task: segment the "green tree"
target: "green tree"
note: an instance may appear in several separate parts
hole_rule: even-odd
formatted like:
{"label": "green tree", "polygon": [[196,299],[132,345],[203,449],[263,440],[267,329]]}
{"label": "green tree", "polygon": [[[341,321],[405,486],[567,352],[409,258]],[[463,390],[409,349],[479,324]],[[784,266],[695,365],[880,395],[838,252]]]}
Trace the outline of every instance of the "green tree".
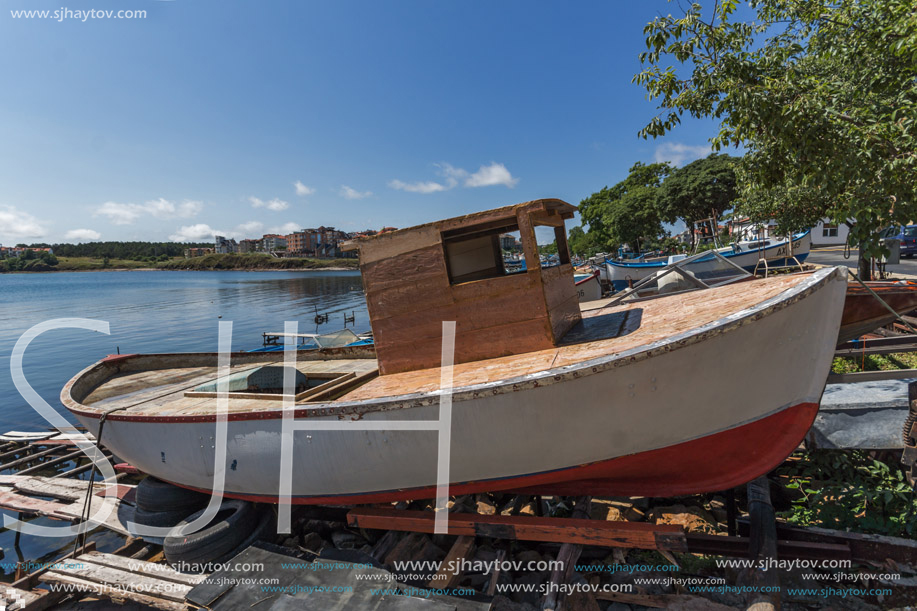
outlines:
{"label": "green tree", "polygon": [[[911,0],[752,0],[753,21],[736,18],[737,0],[715,1],[706,21],[696,2],[681,17],[658,17],[644,29],[648,51],[640,55],[645,69],[634,77],[659,103],[661,111],[641,132],[643,137],[664,135],[679,123],[684,114],[721,119],[720,131],[712,140],[715,148],[743,144],[747,150],[738,172],[741,211],[748,211],[756,221],[771,215],[785,232],[827,216],[835,222],[856,221],[851,231],[851,243],[860,245],[862,255],[877,256],[885,250],[876,233],[892,223],[905,223],[914,218],[917,165],[917,21]],[[861,276],[867,276],[868,261],[861,260]]]}
{"label": "green tree", "polygon": [[575,226],[569,229],[568,238],[568,245],[572,253],[582,257],[589,257],[603,250],[603,247],[596,241],[595,236],[592,232],[587,233],[581,226]]}
{"label": "green tree", "polygon": [[[662,220],[671,224],[681,219],[690,230],[699,220],[712,217],[718,219],[727,210],[731,208],[737,195],[735,168],[738,159],[725,154],[712,154],[705,158],[697,160],[681,168],[673,170],[662,183],[659,200],[659,212]],[[691,234],[693,247],[693,231]]]}
{"label": "green tree", "polygon": [[657,204],[660,184],[673,168],[667,163],[644,164],[638,161],[630,169],[628,177],[610,188],[606,187],[580,202],[580,213],[583,220],[589,224],[589,233],[594,233],[596,242],[609,250],[614,245],[627,244],[638,251],[644,239],[654,239],[663,233]]}

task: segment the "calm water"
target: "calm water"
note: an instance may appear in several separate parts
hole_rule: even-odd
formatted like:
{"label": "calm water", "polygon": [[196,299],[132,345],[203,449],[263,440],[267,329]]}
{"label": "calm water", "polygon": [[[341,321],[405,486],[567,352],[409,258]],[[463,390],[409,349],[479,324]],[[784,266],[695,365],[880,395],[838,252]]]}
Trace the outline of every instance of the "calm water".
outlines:
{"label": "calm water", "polygon": [[[0,274],[0,433],[12,430],[44,430],[48,425],[15,390],[10,373],[10,353],[21,334],[35,324],[58,318],[77,317],[108,321],[111,335],[76,329],[53,330],[33,340],[24,357],[24,371],[29,384],[50,404],[75,424],[59,400],[60,389],[74,374],[108,354],[201,351],[217,351],[218,322],[233,321],[233,351],[260,347],[262,331],[283,331],[284,321],[298,320],[300,333],[336,331],[344,327],[344,313],[355,313],[355,323],[347,325],[358,333],[370,329],[359,271],[250,272],[142,272],[136,271],[35,274]],[[52,555],[67,541],[23,536],[19,552],[28,560]],[[0,545],[7,553],[0,566],[0,574],[12,572],[3,563],[16,561],[11,532],[0,532]],[[328,324],[315,325],[315,312],[331,314]],[[99,532],[96,537],[115,545],[118,538]]]}

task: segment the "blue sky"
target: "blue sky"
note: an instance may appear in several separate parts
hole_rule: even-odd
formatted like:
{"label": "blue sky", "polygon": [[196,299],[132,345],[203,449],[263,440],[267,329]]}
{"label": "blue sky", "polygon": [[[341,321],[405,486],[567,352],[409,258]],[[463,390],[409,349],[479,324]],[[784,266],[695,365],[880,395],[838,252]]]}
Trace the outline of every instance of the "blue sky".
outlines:
{"label": "blue sky", "polygon": [[[633,162],[664,160],[684,163],[707,153],[715,124],[689,120],[664,139],[643,141],[636,134],[657,110],[631,78],[639,69],[643,25],[657,14],[679,11],[677,5],[655,0],[639,2],[431,2],[427,0],[244,3],[203,0],[7,0],[0,15],[0,242],[105,240],[209,240],[214,230],[240,238],[327,224],[347,230],[411,225],[542,197],[558,197],[575,204],[594,191],[623,179]],[[143,19],[78,18],[74,11],[147,11]],[[64,20],[13,17],[12,10],[72,11]]]}

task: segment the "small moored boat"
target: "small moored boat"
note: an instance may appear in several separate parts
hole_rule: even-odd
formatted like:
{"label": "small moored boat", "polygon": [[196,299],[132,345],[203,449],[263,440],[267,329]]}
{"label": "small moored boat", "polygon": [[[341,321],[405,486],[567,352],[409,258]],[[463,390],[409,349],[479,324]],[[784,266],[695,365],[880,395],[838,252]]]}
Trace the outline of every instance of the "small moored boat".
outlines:
{"label": "small moored boat", "polygon": [[[746,482],[778,465],[800,443],[814,418],[831,362],[844,301],[846,276],[836,268],[743,282],[584,311],[580,308],[563,227],[576,208],[558,200],[541,200],[386,233],[357,242],[376,350],[356,346],[296,352],[295,372],[289,372],[277,353],[232,353],[230,378],[218,383],[217,354],[121,355],[104,359],[75,376],[62,391],[62,403],[96,435],[105,416],[101,443],[144,472],[198,491],[212,489],[218,389],[227,387],[226,496],[276,503],[279,495],[284,400],[291,403],[298,432],[293,436],[292,501],[298,503],[381,502],[435,496],[439,436],[430,430],[405,430],[404,421],[439,421],[444,322],[455,322],[449,478],[451,494],[524,489],[559,494],[608,494],[662,496],[726,489]],[[510,274],[504,267],[498,236],[519,230],[527,269]],[[534,227],[554,228],[560,265],[541,268]],[[283,396],[282,379],[295,380],[295,396]]]}
{"label": "small moored boat", "polygon": [[[750,272],[764,269],[765,264],[770,267],[782,267],[801,264],[805,261],[810,250],[811,242],[810,230],[793,236],[791,240],[775,241],[761,241],[738,243],[730,247],[717,250],[719,254],[734,264]],[[673,262],[671,256],[668,261],[640,262],[614,261],[606,258],[605,263],[608,279],[615,290],[622,290],[651,275]],[[703,271],[713,261],[711,257],[696,259],[689,268],[692,272]]]}

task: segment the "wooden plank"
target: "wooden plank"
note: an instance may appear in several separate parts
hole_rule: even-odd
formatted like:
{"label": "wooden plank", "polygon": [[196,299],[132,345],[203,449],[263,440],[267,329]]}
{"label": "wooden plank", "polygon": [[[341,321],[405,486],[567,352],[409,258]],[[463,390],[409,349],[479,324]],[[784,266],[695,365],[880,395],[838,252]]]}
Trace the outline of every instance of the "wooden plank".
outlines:
{"label": "wooden plank", "polygon": [[355,373],[349,372],[343,375],[333,378],[328,381],[299,393],[295,397],[295,401],[301,401],[313,396],[318,395],[329,389],[334,387],[346,381],[355,377]]}
{"label": "wooden plank", "polygon": [[[687,546],[683,529],[677,526],[567,518],[544,518],[524,516],[510,516],[467,514],[449,514],[448,534],[462,536],[482,536],[496,538],[561,543],[576,543],[584,545],[606,547],[629,547],[643,549],[664,549],[672,551],[687,552]],[[434,533],[434,516],[432,512],[409,511],[379,508],[354,508],[348,514],[348,525],[364,528]]]}
{"label": "wooden plank", "polygon": [[69,504],[64,504],[56,501],[52,501],[25,496],[17,492],[2,491],[0,494],[0,508],[23,513],[29,515],[37,515],[50,517],[63,520],[69,520],[71,517],[66,514]]}
{"label": "wooden plank", "polygon": [[[76,467],[68,471],[53,476],[53,478],[58,479],[66,479],[84,472],[90,470],[94,464],[91,462],[89,462],[84,465]],[[107,454],[106,458],[110,457],[110,454]]]}
{"label": "wooden plank", "polygon": [[[457,327],[454,362],[458,364],[467,363],[475,363],[483,358],[497,358],[524,352],[532,352],[554,348],[547,326],[547,319],[533,319],[514,323],[463,332],[461,326]],[[430,339],[426,341],[407,341],[396,343],[376,343],[378,356],[379,354],[380,370],[383,375],[420,369],[439,367],[441,363],[441,341]]]}
{"label": "wooden plank", "polygon": [[440,564],[440,568],[436,575],[430,580],[428,587],[432,589],[442,589],[453,588],[460,582],[463,577],[463,571],[455,571],[453,567],[457,564],[471,557],[475,551],[475,538],[472,536],[460,536],[455,542],[445,558]]}
{"label": "wooden plank", "polygon": [[[189,585],[175,581],[156,578],[136,572],[94,563],[86,554],[75,559],[68,560],[60,567],[56,567],[50,572],[66,575],[105,586],[117,591],[127,590],[148,594],[146,595],[183,603],[186,595],[192,588],[194,584]],[[141,565],[143,561],[131,561]]]}
{"label": "wooden plank", "polygon": [[81,450],[77,450],[70,453],[53,459],[53,460],[43,462],[32,467],[17,472],[18,475],[26,475],[70,460],[77,456],[85,456],[84,452]]}
{"label": "wooden plank", "polygon": [[10,462],[0,466],[0,471],[7,470],[32,461],[38,458],[60,451],[62,447],[56,446],[47,449]]}
{"label": "wooden plank", "polygon": [[140,603],[164,611],[186,611],[186,604],[182,602],[177,602],[129,591],[123,591],[113,590],[110,586],[74,577],[68,574],[49,571],[41,576],[41,580],[47,583],[64,584],[72,587],[75,592],[95,593],[100,596],[110,598],[117,602],[128,600]]}
{"label": "wooden plank", "polygon": [[[417,248],[402,253],[395,257],[361,265],[363,283],[367,293],[373,293],[379,290],[412,283],[416,281],[433,281],[441,277],[444,286],[448,286],[444,251],[442,245],[438,243],[424,248]],[[423,294],[417,297],[423,298]]]}
{"label": "wooden plank", "polygon": [[209,575],[205,574],[192,575],[179,572],[168,566],[124,557],[113,554],[97,552],[90,552],[77,557],[78,562],[84,559],[98,565],[160,579],[193,587],[206,579]]}
{"label": "wooden plank", "polygon": [[[565,598],[558,586],[563,583],[567,583],[582,552],[582,545],[567,542],[562,544],[557,555],[558,567],[553,570],[548,582],[551,587],[542,602],[542,610],[547,611],[554,611],[561,608]],[[571,515],[575,519],[588,519],[591,497],[579,497],[574,502],[574,509]]]}
{"label": "wooden plank", "polygon": [[36,604],[43,594],[47,596],[48,592],[22,590],[3,584],[0,588],[0,608],[18,611],[25,609],[36,609]]}
{"label": "wooden plank", "polygon": [[[8,482],[19,492],[39,496],[45,496],[68,501],[82,501],[89,486],[89,480],[58,479],[53,477],[31,476],[16,476],[15,480]],[[104,490],[109,485],[100,481],[95,483],[94,490]]]}
{"label": "wooden plank", "polygon": [[371,380],[379,375],[378,369],[377,369],[354,376],[336,380],[335,383],[324,388],[319,392],[308,397],[306,403],[311,402],[323,402],[332,400],[345,394],[351,390]]}
{"label": "wooden plank", "polygon": [[593,594],[598,599],[632,605],[637,605],[647,607],[664,609],[675,603],[678,598],[687,598],[676,595],[661,595],[639,594],[608,592],[602,591],[598,591]]}

